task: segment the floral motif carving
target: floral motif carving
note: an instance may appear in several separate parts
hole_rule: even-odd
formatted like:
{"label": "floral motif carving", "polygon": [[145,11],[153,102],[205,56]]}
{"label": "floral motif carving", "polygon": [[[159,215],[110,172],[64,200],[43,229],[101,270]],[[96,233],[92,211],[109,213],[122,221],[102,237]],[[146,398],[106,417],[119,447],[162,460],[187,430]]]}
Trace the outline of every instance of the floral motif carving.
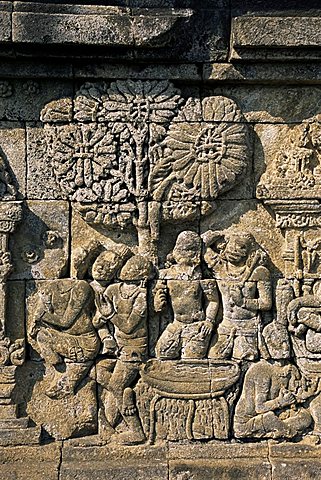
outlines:
{"label": "floral motif carving", "polygon": [[[77,203],[76,207],[88,222],[123,228],[131,224],[135,224],[141,250],[156,255],[160,221],[192,219],[198,214],[199,206],[195,201],[206,200],[208,204],[202,206],[201,213],[211,212],[211,202],[221,193],[232,187],[246,169],[249,150],[246,125],[242,122],[242,115],[234,101],[221,96],[205,98],[195,111],[199,120],[194,124],[185,121],[191,106],[189,101],[183,106],[184,101],[179,90],[167,81],[113,81],[109,87],[105,84],[84,84],[75,97],[74,123],[53,127],[48,112],[48,106],[43,109],[42,118],[46,123],[50,155],[57,180],[64,194]],[[59,111],[52,103],[49,112]],[[60,121],[66,119],[63,110]]]}

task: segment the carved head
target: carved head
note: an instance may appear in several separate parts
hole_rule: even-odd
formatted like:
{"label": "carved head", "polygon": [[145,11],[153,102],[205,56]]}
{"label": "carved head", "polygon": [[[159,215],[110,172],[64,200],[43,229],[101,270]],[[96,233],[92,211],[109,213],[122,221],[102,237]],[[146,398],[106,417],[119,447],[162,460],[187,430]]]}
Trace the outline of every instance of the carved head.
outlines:
{"label": "carved head", "polygon": [[201,253],[202,243],[201,239],[197,233],[192,231],[182,231],[178,236],[172,254],[175,261],[179,264],[185,264],[191,266],[196,266],[200,264],[200,257]]}
{"label": "carved head", "polygon": [[251,234],[233,233],[226,237],[227,242],[224,251],[224,258],[229,262],[235,265],[240,264],[245,262],[253,248],[255,242],[254,238]]}
{"label": "carved head", "polygon": [[139,255],[135,255],[129,259],[123,267],[120,272],[119,278],[123,281],[138,281],[145,280],[153,278],[155,271],[153,263],[146,257]]}
{"label": "carved head", "polygon": [[275,360],[279,360],[286,359],[290,358],[290,346],[288,336],[286,329],[279,324],[277,322],[273,321],[266,326],[263,331],[263,336],[270,358]]}
{"label": "carved head", "polygon": [[94,280],[101,281],[111,281],[115,276],[117,272],[123,264],[124,260],[122,256],[117,253],[113,251],[104,251],[98,256],[94,263],[92,267],[92,276]]}

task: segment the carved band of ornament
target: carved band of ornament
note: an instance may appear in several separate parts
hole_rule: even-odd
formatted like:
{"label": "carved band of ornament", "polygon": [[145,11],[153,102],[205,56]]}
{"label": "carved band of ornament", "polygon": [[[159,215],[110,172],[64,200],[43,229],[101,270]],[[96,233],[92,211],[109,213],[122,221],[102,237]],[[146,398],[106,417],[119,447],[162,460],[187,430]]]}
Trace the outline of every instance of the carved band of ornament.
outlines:
{"label": "carved band of ornament", "polygon": [[288,214],[286,215],[276,214],[276,226],[280,228],[290,228],[317,227],[321,227],[321,216],[312,215],[304,214],[306,215],[298,214]]}

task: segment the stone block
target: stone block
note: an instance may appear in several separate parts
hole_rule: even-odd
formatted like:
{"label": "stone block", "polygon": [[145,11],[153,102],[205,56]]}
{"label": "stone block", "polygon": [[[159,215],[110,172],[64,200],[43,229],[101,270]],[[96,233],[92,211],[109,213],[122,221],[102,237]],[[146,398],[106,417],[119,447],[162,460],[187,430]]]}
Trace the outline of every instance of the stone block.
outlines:
{"label": "stone block", "polygon": [[241,63],[233,65],[230,63],[206,63],[203,67],[203,80],[207,82],[225,82],[248,83],[253,84],[257,83],[270,85],[275,84],[279,85],[294,84],[318,84],[321,76],[321,71],[320,67],[317,63],[301,64],[297,62],[289,63],[269,63],[251,64]]}
{"label": "stone block", "polygon": [[89,6],[66,6],[64,7],[47,4],[40,5],[29,1],[27,5],[23,2],[16,2],[15,9],[13,16],[13,41],[23,43],[48,44],[76,44],[120,46],[126,46],[133,45],[133,36],[131,30],[131,22],[129,16],[129,10],[123,9],[117,7]]}
{"label": "stone block", "polygon": [[13,238],[12,245],[12,255],[15,268],[11,278],[14,279],[50,279],[62,277],[66,272],[68,267],[69,237],[69,206],[67,202],[59,201],[29,201],[24,210],[23,219]]}
{"label": "stone block", "polygon": [[318,33],[320,26],[320,18],[317,16],[301,16],[297,15],[289,16],[273,16],[245,15],[232,19],[232,48],[231,59],[244,59],[255,58],[256,60],[263,59],[281,59],[294,57],[299,58],[319,58],[320,37]]}
{"label": "stone block", "polygon": [[0,452],[0,474],[7,480],[26,480],[31,478],[34,480],[58,480],[61,449],[60,443],[43,446],[31,446],[1,447]]}
{"label": "stone block", "polygon": [[268,450],[267,445],[262,445],[258,448],[252,444],[248,446],[215,442],[208,445],[197,444],[187,447],[177,446],[173,444],[169,444],[169,476],[170,480],[192,479],[199,480],[210,480],[214,478],[221,478],[225,480],[239,479],[252,480],[259,478],[263,480],[271,480],[271,467],[268,458]]}
{"label": "stone block", "polygon": [[9,168],[8,169],[13,181],[13,185],[16,187],[18,194],[16,199],[21,199],[25,197],[26,191],[26,159],[25,136],[25,129],[21,124],[13,122],[0,122],[0,149],[1,155]]}
{"label": "stone block", "polygon": [[305,445],[303,441],[298,444],[281,444],[279,445],[271,443],[270,448],[270,460],[272,467],[272,480],[289,480],[293,478],[303,478],[308,480],[312,480],[319,477],[321,473],[320,450],[320,445],[313,445],[313,439],[309,446],[308,440]]}
{"label": "stone block", "polygon": [[65,82],[55,82],[51,80],[45,80],[41,82],[31,79],[24,79],[16,80],[2,79],[0,82],[0,96],[1,100],[0,109],[0,119],[14,121],[35,121],[39,120],[40,112],[44,105],[50,101],[72,93],[72,87],[71,83]]}
{"label": "stone block", "polygon": [[98,480],[112,479],[117,480],[121,480],[132,476],[134,471],[136,480],[162,480],[166,479],[168,475],[168,471],[166,455],[166,447],[160,447],[156,446],[148,447],[143,446],[129,447],[123,449],[116,446],[94,447],[72,447],[74,440],[66,442],[62,460],[61,475],[61,480],[86,480],[94,476]]}
{"label": "stone block", "polygon": [[62,199],[66,197],[61,190],[53,171],[48,154],[48,145],[46,133],[43,128],[28,125],[26,132],[27,136],[27,183],[28,199],[41,199],[45,200]]}
{"label": "stone block", "polygon": [[132,29],[134,37],[135,48],[148,47],[152,48],[155,47],[164,47],[173,45],[173,36],[177,39],[181,30],[190,27],[191,19],[194,12],[188,9],[185,10],[181,9],[174,10],[166,9],[133,9]]}
{"label": "stone block", "polygon": [[298,87],[293,85],[289,86],[263,86],[259,85],[251,86],[243,85],[234,87],[222,86],[215,88],[206,88],[203,94],[207,96],[212,95],[224,95],[233,99],[237,102],[241,110],[246,121],[256,123],[297,123],[314,116],[320,111],[320,90],[319,86],[306,86]]}
{"label": "stone block", "polygon": [[84,79],[98,77],[96,78],[121,79],[155,79],[186,80],[192,81],[200,79],[201,77],[199,70],[196,65],[192,64],[160,64],[156,65],[134,64],[113,64],[104,62],[98,63],[93,62],[87,63],[82,62],[75,65],[75,74],[76,78]]}
{"label": "stone block", "polygon": [[286,144],[291,132],[291,125],[269,124],[261,124],[254,127],[255,133],[255,145],[254,156],[255,160],[254,164],[255,182],[256,187],[262,181],[264,184],[264,172],[270,171],[273,166],[274,161],[282,146]]}
{"label": "stone block", "polygon": [[9,78],[24,78],[22,79],[30,78],[34,79],[51,78],[60,78],[58,79],[72,78],[72,65],[62,61],[49,63],[45,60],[43,63],[39,62],[32,64],[25,60],[19,59],[11,60],[9,59],[3,60],[0,66],[0,77],[8,79]]}
{"label": "stone block", "polygon": [[212,9],[208,10],[195,8],[194,13],[189,22],[181,22],[174,33],[173,41],[167,46],[171,48],[145,49],[135,49],[134,54],[135,58],[139,61],[156,61],[154,60],[162,61],[163,59],[175,61],[192,63],[210,61],[214,62],[227,60],[228,52],[229,19],[227,15],[228,11],[223,9]]}
{"label": "stone block", "polygon": [[11,24],[12,6],[12,2],[10,1],[1,1],[0,4],[0,43],[7,43],[11,41]]}
{"label": "stone block", "polygon": [[8,317],[10,318],[10,322],[7,322],[6,329],[7,327],[7,334],[11,340],[15,340],[20,338],[25,338],[25,283],[22,281],[8,281],[7,291],[8,297],[7,307]]}

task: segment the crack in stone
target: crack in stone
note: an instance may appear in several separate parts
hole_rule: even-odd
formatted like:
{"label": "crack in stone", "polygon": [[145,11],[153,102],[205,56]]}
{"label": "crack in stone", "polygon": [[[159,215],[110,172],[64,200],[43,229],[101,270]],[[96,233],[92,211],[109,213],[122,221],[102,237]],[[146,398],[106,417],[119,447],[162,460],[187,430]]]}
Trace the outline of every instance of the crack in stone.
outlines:
{"label": "crack in stone", "polygon": [[61,470],[63,458],[63,452],[64,442],[62,442],[59,448],[60,454],[58,466],[57,471],[58,475],[57,480],[62,480],[61,474]]}

